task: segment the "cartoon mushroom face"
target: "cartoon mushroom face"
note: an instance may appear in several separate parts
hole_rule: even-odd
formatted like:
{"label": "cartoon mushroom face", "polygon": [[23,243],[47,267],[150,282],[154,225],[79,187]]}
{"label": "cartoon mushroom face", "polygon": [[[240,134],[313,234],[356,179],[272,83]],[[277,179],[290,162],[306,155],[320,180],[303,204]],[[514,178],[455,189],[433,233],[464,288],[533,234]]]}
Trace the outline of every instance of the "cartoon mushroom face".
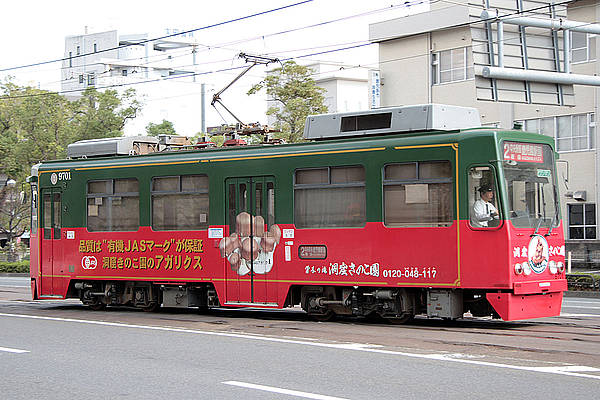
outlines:
{"label": "cartoon mushroom face", "polygon": [[219,247],[221,253],[221,257],[227,257],[233,253],[237,249],[241,246],[240,241],[239,235],[237,233],[233,233],[228,237],[226,237],[220,240]]}
{"label": "cartoon mushroom face", "polygon": [[254,239],[248,237],[242,240],[242,244],[241,251],[242,256],[245,260],[252,261],[257,258],[259,254],[260,246],[258,242]]}
{"label": "cartoon mushroom face", "polygon": [[236,233],[237,233],[242,237],[250,236],[251,216],[250,214],[246,212],[241,212],[243,213],[238,214],[236,218]]}
{"label": "cartoon mushroom face", "polygon": [[255,216],[257,217],[253,217],[253,235],[259,237],[263,236],[264,232],[265,224],[264,218],[261,216]]}
{"label": "cartoon mushroom face", "polygon": [[532,261],[536,264],[538,264],[543,261],[543,245],[541,241],[541,240],[538,239],[534,256],[532,259]]}
{"label": "cartoon mushroom face", "polygon": [[281,230],[278,225],[272,225],[270,229],[269,230],[270,235],[274,238],[275,242],[275,243],[279,243],[281,236]]}

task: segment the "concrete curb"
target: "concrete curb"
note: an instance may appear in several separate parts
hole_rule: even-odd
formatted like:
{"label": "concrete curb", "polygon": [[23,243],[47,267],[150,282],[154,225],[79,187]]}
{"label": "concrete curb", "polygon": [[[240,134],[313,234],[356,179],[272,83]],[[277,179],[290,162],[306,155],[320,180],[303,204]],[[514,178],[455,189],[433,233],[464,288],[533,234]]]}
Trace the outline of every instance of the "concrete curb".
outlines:
{"label": "concrete curb", "polygon": [[28,273],[0,273],[0,277],[28,277],[31,275]]}

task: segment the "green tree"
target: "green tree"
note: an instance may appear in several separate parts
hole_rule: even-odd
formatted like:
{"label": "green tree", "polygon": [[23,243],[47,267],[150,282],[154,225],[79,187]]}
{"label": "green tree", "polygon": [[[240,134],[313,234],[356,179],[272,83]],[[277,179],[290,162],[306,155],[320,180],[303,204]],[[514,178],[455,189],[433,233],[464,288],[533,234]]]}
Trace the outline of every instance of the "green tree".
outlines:
{"label": "green tree", "polygon": [[318,87],[311,76],[311,70],[307,67],[299,65],[292,61],[286,61],[282,68],[278,68],[268,73],[266,78],[261,82],[253,86],[246,94],[251,95],[265,88],[268,96],[277,103],[277,106],[271,107],[267,110],[267,114],[276,117],[276,128],[281,129],[281,133],[275,135],[289,142],[301,141],[306,117],[310,115],[326,113],[328,108],[324,105],[324,95],[325,89]]}
{"label": "green tree", "polygon": [[9,81],[0,84],[0,161],[0,171],[19,182],[23,182],[29,171],[31,165],[46,159],[55,159],[65,154],[66,145],[72,136],[69,121],[71,114],[68,101],[58,94],[29,87],[20,87]]}
{"label": "green tree", "polygon": [[0,188],[0,232],[7,240],[7,249],[8,261],[17,261],[17,257],[15,239],[21,236],[27,229],[29,225],[29,209],[28,205],[22,203],[19,198],[19,189],[16,185],[11,187],[7,186]]}
{"label": "green tree", "polygon": [[141,101],[137,99],[135,89],[128,89],[121,94],[114,90],[107,90],[100,92],[93,88],[87,88],[84,92],[82,98],[70,104],[71,105],[73,116],[72,123],[74,127],[72,142],[79,140],[92,139],[122,136],[124,127],[127,121],[136,117],[137,113],[141,110],[142,105]]}
{"label": "green tree", "polygon": [[156,124],[151,122],[146,126],[146,130],[147,134],[151,136],[168,135],[176,135],[176,132],[174,128],[173,123],[167,120],[163,119],[160,124]]}

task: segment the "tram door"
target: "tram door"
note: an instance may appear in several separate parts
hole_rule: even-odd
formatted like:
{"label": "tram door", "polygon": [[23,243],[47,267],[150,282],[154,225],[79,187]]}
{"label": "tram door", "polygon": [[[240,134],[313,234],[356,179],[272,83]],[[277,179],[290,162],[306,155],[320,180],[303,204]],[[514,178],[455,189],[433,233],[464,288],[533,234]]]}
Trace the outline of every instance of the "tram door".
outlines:
{"label": "tram door", "polygon": [[255,303],[264,304],[275,303],[277,298],[277,288],[275,281],[276,269],[273,268],[273,255],[276,246],[269,231],[275,223],[275,181],[273,176],[232,178],[226,180],[226,221],[228,229],[225,263],[226,289],[227,303]]}
{"label": "tram door", "polygon": [[48,295],[60,295],[60,289],[62,289],[62,280],[56,275],[60,274],[59,267],[62,261],[63,256],[62,251],[61,229],[62,223],[62,192],[58,189],[53,188],[51,189],[42,189],[41,198],[42,198],[41,207],[43,226],[41,238],[41,253],[40,257],[41,263],[41,296]]}

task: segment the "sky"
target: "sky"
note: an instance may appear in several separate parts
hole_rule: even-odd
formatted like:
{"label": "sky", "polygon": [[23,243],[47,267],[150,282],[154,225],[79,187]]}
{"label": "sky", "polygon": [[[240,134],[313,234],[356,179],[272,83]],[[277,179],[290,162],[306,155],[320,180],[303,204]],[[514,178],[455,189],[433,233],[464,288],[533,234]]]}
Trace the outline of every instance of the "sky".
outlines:
{"label": "sky", "polygon": [[[64,57],[66,36],[117,30],[119,35],[141,33],[156,37],[174,29],[185,30],[203,28],[194,32],[194,39],[202,45],[197,55],[197,71],[202,73],[193,84],[190,79],[170,82],[178,93],[174,96],[158,95],[147,87],[153,83],[136,86],[136,91],[151,93],[144,96],[147,112],[142,114],[134,129],[130,127],[128,134],[138,133],[149,120],[156,123],[172,108],[178,107],[190,115],[190,121],[172,121],[179,133],[190,135],[199,131],[200,83],[205,83],[208,91],[207,98],[230,82],[240,71],[214,72],[220,69],[244,66],[244,62],[236,56],[241,52],[265,55],[282,59],[291,58],[302,64],[326,61],[377,69],[377,44],[325,54],[310,55],[319,52],[367,43],[369,23],[397,18],[426,10],[428,6],[425,0],[400,1],[396,0],[313,0],[302,3],[302,0],[262,0],[178,1],[162,2],[105,0],[93,3],[70,0],[52,1],[5,1],[2,6],[5,17],[0,25],[0,44],[3,51],[0,60],[0,70]],[[245,121],[265,121],[266,103],[264,96],[246,96],[246,90],[263,78],[268,68],[257,66],[222,95],[223,102]],[[0,80],[10,75],[19,83],[56,91],[60,90],[60,62],[32,67],[0,71]],[[235,122],[221,110],[221,116],[208,103],[206,117],[207,126]],[[190,68],[191,56],[180,56],[182,68]],[[276,11],[271,10],[285,6],[291,7]],[[265,14],[246,18],[257,13]],[[281,33],[290,30],[295,32]]]}

